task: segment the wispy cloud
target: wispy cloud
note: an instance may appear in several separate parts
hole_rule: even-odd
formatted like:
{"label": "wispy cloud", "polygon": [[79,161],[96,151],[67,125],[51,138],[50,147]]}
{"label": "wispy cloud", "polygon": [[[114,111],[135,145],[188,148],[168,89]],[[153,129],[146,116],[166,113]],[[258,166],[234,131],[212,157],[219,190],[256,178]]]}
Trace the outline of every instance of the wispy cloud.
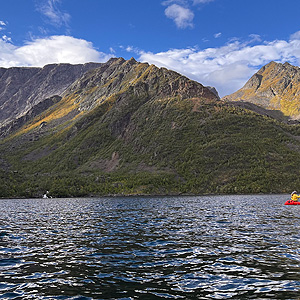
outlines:
{"label": "wispy cloud", "polygon": [[6,22],[5,22],[1,20],[0,21],[0,31],[5,29],[6,25],[7,25]]}
{"label": "wispy cloud", "polygon": [[49,23],[57,27],[63,27],[61,26],[69,27],[69,22],[71,18],[70,14],[66,12],[61,11],[59,7],[59,5],[61,2],[61,0],[43,0],[37,2],[37,10],[44,15],[47,19]]}
{"label": "wispy cloud", "polygon": [[296,32],[290,36],[290,39],[293,40],[299,40],[300,38],[300,31],[298,31]]}
{"label": "wispy cloud", "polygon": [[186,5],[187,5],[187,4],[189,0],[165,0],[164,2],[163,0],[161,4],[165,6],[168,6],[173,4]]}
{"label": "wispy cloud", "polygon": [[15,46],[7,40],[3,39],[0,39],[0,67],[27,66],[36,66],[40,67],[52,63],[69,63],[74,64],[90,62],[104,62],[114,55],[97,51],[90,42],[69,36],[53,36],[46,38],[33,40],[20,47]]}
{"label": "wispy cloud", "polygon": [[[11,37],[10,37],[6,34],[2,33],[4,34],[1,36],[0,35],[0,39],[6,43],[12,43],[12,41]],[[7,25],[8,23],[4,21],[0,20],[0,31],[6,31],[7,29]],[[1,51],[0,53],[1,55]]]}
{"label": "wispy cloud", "polygon": [[217,0],[193,0],[193,4],[195,5],[199,4],[203,4],[213,2]]}
{"label": "wispy cloud", "polygon": [[173,20],[178,28],[182,29],[189,28],[193,28],[194,26],[193,20],[195,15],[193,11],[194,7],[192,6],[199,6],[199,4],[203,4],[215,1],[217,0],[166,0],[161,3],[161,4],[168,7],[165,10],[165,16]]}
{"label": "wispy cloud", "polygon": [[136,47],[130,46],[126,46],[128,47],[123,47],[121,48],[125,49],[126,52],[138,54],[140,53],[140,49]]}
{"label": "wispy cloud", "polygon": [[250,43],[255,42],[261,42],[262,40],[261,36],[257,34],[250,34],[249,37],[251,38]]}
{"label": "wispy cloud", "polygon": [[190,9],[184,7],[177,4],[172,4],[165,9],[165,15],[169,18],[173,20],[178,28],[182,28],[183,29],[189,27],[193,28],[193,24],[194,14]]}
{"label": "wispy cloud", "polygon": [[12,39],[6,35],[4,35],[1,37],[3,41],[8,42],[10,42],[11,44],[12,40]]}
{"label": "wispy cloud", "polygon": [[148,62],[156,65],[160,67],[165,67],[179,72],[205,85],[215,86],[222,97],[241,88],[250,77],[262,66],[272,61],[283,62],[287,61],[295,65],[300,65],[300,32],[293,34],[290,41],[281,40],[277,40],[269,42],[265,41],[257,45],[250,44],[253,40],[253,36],[250,37],[248,42],[233,41],[221,47],[201,50],[195,48],[181,49],[174,49],[164,52],[157,53],[145,52],[141,53],[139,60],[144,62]]}

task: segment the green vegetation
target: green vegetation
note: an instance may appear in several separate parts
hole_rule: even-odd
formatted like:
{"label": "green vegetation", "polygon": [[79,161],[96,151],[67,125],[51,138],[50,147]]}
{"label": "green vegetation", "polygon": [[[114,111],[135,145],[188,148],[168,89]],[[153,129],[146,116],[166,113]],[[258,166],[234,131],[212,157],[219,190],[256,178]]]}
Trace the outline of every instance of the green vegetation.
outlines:
{"label": "green vegetation", "polygon": [[[132,97],[126,104],[122,103],[122,109],[112,109],[116,99],[111,99],[98,107],[67,130],[23,144],[13,152],[8,150],[11,146],[16,147],[18,138],[2,143],[1,152],[8,154],[4,157],[12,166],[11,170],[18,170],[18,173],[12,171],[1,174],[2,185],[0,191],[0,197],[40,197],[47,189],[54,197],[61,197],[103,195],[153,194],[244,193],[274,193],[287,192],[299,186],[300,144],[296,137],[300,134],[300,127],[287,125],[249,111],[219,102],[205,104],[201,99],[185,100],[174,98],[146,101]],[[76,126],[76,135],[72,134]],[[193,109],[197,103],[197,110]]]}

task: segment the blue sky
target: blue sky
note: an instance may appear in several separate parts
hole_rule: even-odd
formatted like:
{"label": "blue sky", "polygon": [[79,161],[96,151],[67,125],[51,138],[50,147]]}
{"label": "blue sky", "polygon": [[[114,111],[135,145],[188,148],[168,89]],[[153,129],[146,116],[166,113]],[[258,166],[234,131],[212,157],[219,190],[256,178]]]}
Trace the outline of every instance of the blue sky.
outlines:
{"label": "blue sky", "polygon": [[90,61],[105,62],[111,57],[134,58],[139,61],[152,63],[160,67],[167,67],[203,84],[216,87],[221,96],[234,92],[239,88],[262,66],[273,60],[282,63],[286,61],[300,67],[300,0],[120,0],[0,0],[0,67],[27,66],[43,66],[50,63],[82,63]]}

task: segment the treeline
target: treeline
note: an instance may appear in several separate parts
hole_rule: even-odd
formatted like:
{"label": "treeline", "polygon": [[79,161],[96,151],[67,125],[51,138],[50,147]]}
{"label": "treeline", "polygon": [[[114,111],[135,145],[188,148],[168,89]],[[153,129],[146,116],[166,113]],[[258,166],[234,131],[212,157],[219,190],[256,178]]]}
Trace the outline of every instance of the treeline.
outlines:
{"label": "treeline", "polygon": [[107,174],[82,176],[68,174],[56,176],[49,176],[43,175],[38,178],[33,178],[29,176],[22,177],[18,173],[1,179],[0,194],[0,198],[40,198],[49,190],[49,195],[54,198],[77,197],[91,197],[121,195],[173,195],[186,194],[190,195],[205,194],[232,194],[275,193],[288,193],[296,187],[300,186],[300,180],[291,176],[283,178],[281,174],[277,174],[271,173],[264,169],[254,169],[226,179],[224,182],[217,180],[212,174],[201,174],[192,178],[185,179],[173,174],[158,174],[142,173],[134,175]]}

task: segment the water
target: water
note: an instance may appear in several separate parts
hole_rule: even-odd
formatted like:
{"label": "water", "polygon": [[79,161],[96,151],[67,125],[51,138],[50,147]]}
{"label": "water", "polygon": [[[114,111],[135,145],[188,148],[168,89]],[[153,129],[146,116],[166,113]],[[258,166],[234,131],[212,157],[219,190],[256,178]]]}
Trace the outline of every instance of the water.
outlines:
{"label": "water", "polygon": [[0,299],[261,299],[300,299],[300,275],[299,224],[300,206],[283,206],[288,196],[276,195],[250,196],[186,197],[70,199],[0,200]]}

